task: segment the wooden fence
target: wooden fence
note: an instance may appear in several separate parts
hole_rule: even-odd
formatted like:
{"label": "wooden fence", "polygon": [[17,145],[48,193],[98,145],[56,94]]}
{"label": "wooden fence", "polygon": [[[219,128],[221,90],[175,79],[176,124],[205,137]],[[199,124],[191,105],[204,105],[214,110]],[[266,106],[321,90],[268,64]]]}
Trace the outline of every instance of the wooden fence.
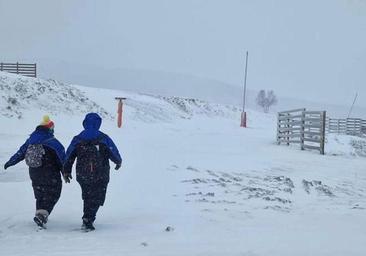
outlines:
{"label": "wooden fence", "polygon": [[0,71],[1,71],[18,74],[25,76],[32,77],[37,77],[37,67],[35,63],[33,64],[28,64],[20,63],[16,62],[18,63],[0,63]]}
{"label": "wooden fence", "polygon": [[287,111],[280,112],[278,113],[277,132],[277,143],[279,144],[284,143],[288,145],[295,143],[300,145],[301,150],[310,149],[315,150],[319,150],[321,154],[324,154],[325,137],[326,115],[326,111],[308,111],[304,108],[300,109],[296,109]]}
{"label": "wooden fence", "polygon": [[359,136],[366,134],[366,120],[365,120],[358,118],[337,119],[328,118],[326,124],[326,129],[328,133],[332,133],[345,134]]}

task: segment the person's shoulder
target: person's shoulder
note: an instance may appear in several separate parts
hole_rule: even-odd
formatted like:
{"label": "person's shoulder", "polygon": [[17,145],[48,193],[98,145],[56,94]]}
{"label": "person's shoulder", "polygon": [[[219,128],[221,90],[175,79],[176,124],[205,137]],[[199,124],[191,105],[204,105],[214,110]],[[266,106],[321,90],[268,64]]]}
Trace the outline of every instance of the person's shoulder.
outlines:
{"label": "person's shoulder", "polygon": [[77,140],[79,140],[81,136],[81,133],[79,133],[79,134],[74,136],[72,140],[72,141]]}
{"label": "person's shoulder", "polygon": [[105,133],[101,131],[99,131],[101,137],[108,137],[109,139],[109,136]]}
{"label": "person's shoulder", "polygon": [[40,136],[43,132],[41,129],[40,130],[38,126],[36,129],[29,134],[29,138],[32,138]]}
{"label": "person's shoulder", "polygon": [[64,147],[62,144],[56,137],[53,136],[47,140],[51,141],[49,142],[52,143],[53,143],[59,147],[65,148]]}
{"label": "person's shoulder", "polygon": [[112,140],[107,134],[100,131],[100,133],[99,140],[103,143],[108,144],[106,145],[110,145]]}
{"label": "person's shoulder", "polygon": [[77,135],[72,138],[74,139],[72,139],[70,144],[73,145],[75,145],[81,142],[82,141],[83,141],[80,135],[80,134]]}

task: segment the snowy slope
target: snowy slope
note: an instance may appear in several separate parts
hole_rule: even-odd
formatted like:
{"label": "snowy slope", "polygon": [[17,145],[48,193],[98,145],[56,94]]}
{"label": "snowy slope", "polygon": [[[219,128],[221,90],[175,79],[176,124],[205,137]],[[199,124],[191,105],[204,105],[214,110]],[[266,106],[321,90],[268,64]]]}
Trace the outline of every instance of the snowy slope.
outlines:
{"label": "snowy slope", "polygon": [[77,89],[66,84],[61,83],[54,80],[47,80],[36,79],[0,72],[0,96],[1,100],[0,105],[0,115],[8,117],[14,117],[21,118],[27,109],[31,110],[36,109],[47,112],[51,114],[55,114],[64,113],[70,115],[84,113],[92,111],[98,112],[104,117],[110,117],[110,115],[107,111],[85,96]]}
{"label": "snowy slope", "polygon": [[[65,79],[71,83],[80,83],[90,86],[116,89],[126,91],[146,93],[170,97],[175,96],[186,98],[196,98],[210,102],[234,105],[240,107],[242,106],[243,92],[243,78],[234,84],[227,83],[220,81],[185,74],[139,69],[131,69],[121,68],[111,69],[104,67],[98,67],[91,65],[80,64],[75,69],[75,63],[48,61],[50,60],[42,60],[41,73],[49,74],[54,77]],[[330,94],[324,95],[324,101],[317,101],[311,98],[303,98],[303,94],[293,92],[294,98],[286,97],[280,94],[275,90],[278,100],[278,104],[272,108],[272,112],[287,110],[291,109],[306,108],[310,110],[326,110],[329,116],[335,118],[343,118],[347,117],[353,100],[353,98],[344,98],[343,101],[335,101]],[[249,76],[247,87],[246,105],[251,109],[262,111],[256,104],[255,99],[260,89],[271,90],[272,82],[261,84],[254,83],[253,77]],[[358,100],[353,109],[351,117],[366,118],[366,110]],[[328,103],[333,100],[333,104]]]}
{"label": "snowy slope", "polygon": [[[279,146],[274,143],[275,133],[275,116],[249,110],[249,129],[239,128],[240,111],[233,107],[196,100],[140,94],[130,92],[73,86],[82,95],[110,113],[116,113],[115,95],[127,97],[124,109],[124,123],[122,129],[118,129],[113,118],[103,120],[102,129],[112,137],[120,149],[124,160],[121,170],[112,172],[105,206],[99,211],[96,222],[97,231],[85,234],[78,231],[81,221],[82,205],[79,185],[74,181],[64,185],[62,196],[51,217],[46,232],[36,232],[32,218],[34,211],[34,200],[25,164],[21,163],[5,171],[0,170],[0,250],[3,255],[219,255],[365,255],[366,224],[365,220],[366,200],[366,158],[352,153],[355,148],[348,144],[356,138],[333,135],[327,139],[327,155],[323,156],[316,152],[299,150],[296,146]],[[0,138],[2,142],[0,149],[0,162],[4,163],[17,149],[40,120],[42,112],[37,107],[22,110],[22,118],[0,116]],[[53,116],[56,123],[56,135],[66,147],[73,136],[81,130],[82,112],[74,111],[70,113],[60,111]]]}

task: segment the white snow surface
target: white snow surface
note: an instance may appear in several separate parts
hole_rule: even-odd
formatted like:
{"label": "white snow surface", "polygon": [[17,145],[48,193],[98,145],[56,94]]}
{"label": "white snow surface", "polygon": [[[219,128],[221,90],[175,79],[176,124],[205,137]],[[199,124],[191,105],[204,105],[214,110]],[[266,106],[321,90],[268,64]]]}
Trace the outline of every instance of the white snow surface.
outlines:
{"label": "white snow surface", "polygon": [[[21,79],[11,75],[1,75],[0,162],[5,163],[39,123],[43,114],[50,113],[56,125],[55,136],[67,147],[73,136],[81,132],[83,116],[88,111],[105,112],[101,130],[109,134],[119,148],[123,158],[122,168],[118,171],[112,170],[105,205],[99,210],[95,224],[96,232],[80,233],[82,210],[81,190],[74,179],[71,184],[64,184],[61,197],[49,219],[47,230],[38,231],[32,220],[35,210],[35,202],[27,168],[24,161],[6,170],[0,169],[0,255],[201,255],[239,255],[243,256],[276,255],[366,255],[366,162],[363,149],[365,139],[332,134],[327,137],[326,156],[314,151],[302,151],[296,146],[279,146],[275,144],[276,116],[248,110],[248,128],[239,128],[240,112],[237,108],[198,100],[159,96],[67,85],[65,90],[69,90],[90,102],[87,107],[77,101],[61,103],[62,95],[54,96],[51,88],[62,85],[52,81],[51,87],[38,95],[32,102],[14,93],[14,80]],[[117,128],[115,119],[116,106],[115,96],[127,97],[124,107],[123,128]],[[15,109],[7,109],[3,97],[14,97],[20,105]],[[42,80],[25,78],[24,88],[36,88],[37,83],[47,83]]]}

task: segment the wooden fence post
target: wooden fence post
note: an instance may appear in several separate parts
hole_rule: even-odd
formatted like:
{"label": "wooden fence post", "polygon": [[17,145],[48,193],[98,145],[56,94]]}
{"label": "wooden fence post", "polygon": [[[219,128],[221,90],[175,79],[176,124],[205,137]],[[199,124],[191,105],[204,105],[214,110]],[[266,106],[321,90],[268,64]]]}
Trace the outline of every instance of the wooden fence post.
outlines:
{"label": "wooden fence post", "polygon": [[[288,125],[287,123],[288,132],[287,130],[287,135],[290,135],[290,120],[292,119],[287,119]],[[290,140],[290,136],[285,138],[287,139],[287,145],[289,146],[290,145],[289,140]],[[290,113],[288,113],[287,116],[290,117]]]}
{"label": "wooden fence post", "polygon": [[306,149],[304,147],[305,129],[305,111],[302,111],[301,124],[301,129],[300,131],[301,135],[300,139],[301,137],[301,144],[300,142],[301,150],[302,150]]}
{"label": "wooden fence post", "polygon": [[277,121],[278,119],[277,126],[277,136],[276,141],[277,139],[277,144],[280,145],[280,136],[279,138],[280,132],[280,122],[281,124],[280,117],[280,113],[278,113],[277,116]]}
{"label": "wooden fence post", "polygon": [[326,115],[326,111],[323,111],[321,114],[321,130],[320,147],[320,154],[324,155],[325,153],[325,123]]}

